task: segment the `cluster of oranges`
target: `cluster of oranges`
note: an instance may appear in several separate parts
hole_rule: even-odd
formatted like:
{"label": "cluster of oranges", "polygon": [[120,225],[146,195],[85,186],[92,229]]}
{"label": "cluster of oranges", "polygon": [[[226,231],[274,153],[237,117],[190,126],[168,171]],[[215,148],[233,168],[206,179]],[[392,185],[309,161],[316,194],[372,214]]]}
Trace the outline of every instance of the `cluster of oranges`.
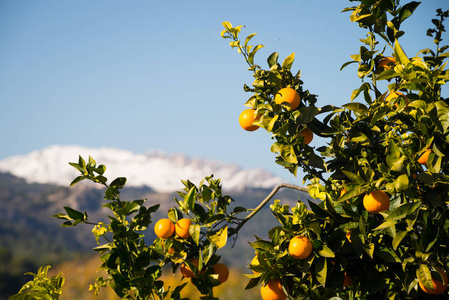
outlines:
{"label": "cluster of oranges", "polygon": [[[155,223],[154,230],[156,236],[163,239],[167,239],[176,235],[178,238],[185,239],[189,239],[191,236],[189,229],[193,223],[190,219],[186,218],[179,219],[176,223],[167,218],[162,218]],[[219,283],[224,283],[228,279],[229,275],[229,270],[225,264],[221,263],[218,263],[211,266],[212,275],[213,274],[217,275],[217,279]],[[195,270],[192,270],[188,263],[182,263],[180,266],[180,271],[183,276],[187,278],[198,278],[195,274]],[[195,266],[197,272],[198,270],[199,262],[198,258],[193,258],[188,261],[191,265]],[[173,253],[175,249],[171,248],[166,252]],[[206,270],[202,270],[200,274],[206,273]]]}
{"label": "cluster of oranges", "polygon": [[164,218],[157,221],[154,227],[154,232],[158,237],[166,239],[171,237],[175,235],[175,232],[178,237],[183,239],[187,239],[191,237],[189,230],[189,226],[193,224],[191,220],[186,218],[179,219],[175,225],[169,218]]}
{"label": "cluster of oranges", "polygon": [[[280,89],[274,98],[274,102],[279,105],[283,103],[288,103],[292,111],[299,106],[301,99],[299,93],[294,89],[290,87]],[[241,113],[239,117],[239,123],[242,128],[247,131],[255,131],[260,127],[254,123],[255,121],[259,121],[261,116],[256,113],[256,110],[248,108]],[[313,132],[307,127],[300,132],[304,139],[304,142],[307,146],[313,139]]]}

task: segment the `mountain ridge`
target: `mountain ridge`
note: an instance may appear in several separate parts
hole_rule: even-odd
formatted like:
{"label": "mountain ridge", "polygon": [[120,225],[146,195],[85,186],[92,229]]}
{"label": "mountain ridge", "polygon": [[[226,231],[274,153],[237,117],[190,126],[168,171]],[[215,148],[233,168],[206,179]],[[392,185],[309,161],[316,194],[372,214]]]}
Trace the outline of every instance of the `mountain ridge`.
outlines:
{"label": "mountain ridge", "polygon": [[127,186],[139,187],[146,186],[158,192],[172,192],[182,188],[181,179],[188,179],[196,183],[206,176],[213,174],[217,178],[221,178],[225,189],[242,191],[246,188],[260,188],[264,189],[271,188],[286,181],[260,168],[246,169],[233,164],[199,158],[192,158],[182,154],[167,154],[161,151],[150,150],[145,153],[136,153],[126,150],[105,147],[95,148],[73,145],[68,146],[58,145],[54,145],[22,155],[9,157],[0,161],[0,171],[10,173],[15,176],[23,178],[30,183],[54,184],[62,186],[68,186],[72,180],[78,175],[78,171],[69,166],[68,162],[77,162],[79,154],[87,160],[90,155],[99,164],[107,165],[105,176],[112,180],[117,177],[126,177],[128,181]]}

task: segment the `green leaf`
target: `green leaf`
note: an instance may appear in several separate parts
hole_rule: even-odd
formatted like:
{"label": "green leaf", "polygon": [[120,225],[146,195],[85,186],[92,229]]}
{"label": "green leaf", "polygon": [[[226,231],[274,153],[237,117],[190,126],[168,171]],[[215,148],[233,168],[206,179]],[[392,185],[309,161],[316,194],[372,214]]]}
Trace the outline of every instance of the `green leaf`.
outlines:
{"label": "green leaf", "polygon": [[354,112],[360,114],[358,115],[362,115],[365,114],[368,110],[367,106],[361,103],[356,102],[353,102],[342,105],[342,107],[343,107]]}
{"label": "green leaf", "polygon": [[87,167],[85,160],[80,156],[79,155],[79,160],[78,162],[79,166],[83,168],[84,169],[86,169],[86,165]]}
{"label": "green leaf", "polygon": [[405,174],[401,174],[395,181],[395,188],[396,192],[401,192],[407,190],[409,186],[409,180],[407,175]]}
{"label": "green leaf", "polygon": [[378,251],[375,252],[375,255],[390,263],[400,263],[401,261],[401,260],[393,250],[387,247],[384,247]]}
{"label": "green leaf", "polygon": [[322,249],[318,251],[318,254],[323,257],[331,258],[335,257],[335,255],[333,251],[325,245],[322,245]]}
{"label": "green leaf", "polygon": [[270,68],[277,64],[279,55],[277,52],[273,52],[268,58],[267,61]]}
{"label": "green leaf", "polygon": [[449,123],[449,105],[447,104],[443,101],[438,101],[434,103],[437,110],[437,115],[438,119],[442,126],[444,135],[445,134],[448,133]]}
{"label": "green leaf", "polygon": [[252,66],[254,63],[254,57],[258,50],[259,50],[265,46],[258,44],[260,45],[256,45],[249,54],[248,56],[248,60]]}
{"label": "green leaf", "polygon": [[431,225],[427,226],[423,233],[421,240],[421,244],[425,252],[429,252],[432,247],[437,241],[439,237],[439,228],[435,226]]}
{"label": "green leaf", "polygon": [[365,245],[365,247],[363,249],[368,256],[372,259],[373,259],[374,252],[375,248],[375,244],[373,243],[369,243],[371,244]]}
{"label": "green leaf", "polygon": [[361,20],[372,16],[372,14],[370,14],[358,15],[353,13],[350,17],[350,21],[353,22],[359,21]]}
{"label": "green leaf", "polygon": [[121,188],[125,186],[127,179],[124,177],[119,177],[115,179],[110,183],[110,186],[117,187],[117,188]]}
{"label": "green leaf", "polygon": [[396,250],[400,243],[405,237],[407,235],[408,231],[401,231],[397,232],[393,239],[392,244],[393,249]]}
{"label": "green leaf", "polygon": [[314,271],[316,278],[320,284],[324,287],[326,286],[327,272],[327,263],[325,258],[321,258],[316,260],[314,266],[315,266]]}
{"label": "green leaf", "polygon": [[397,221],[407,217],[407,216],[411,215],[422,206],[422,204],[419,200],[419,202],[410,203],[406,203],[401,205],[397,207],[387,216],[386,220],[395,221]]}
{"label": "green leaf", "polygon": [[401,7],[399,14],[399,20],[401,23],[406,19],[411,16],[414,11],[418,6],[421,2],[411,1],[413,2],[408,3]]}
{"label": "green leaf", "polygon": [[433,290],[433,284],[430,270],[427,265],[421,263],[416,271],[416,275],[420,283],[424,285],[423,286],[431,290]]}
{"label": "green leaf", "polygon": [[368,138],[364,133],[360,132],[354,132],[352,133],[351,134],[351,141],[355,143],[365,143],[365,142],[369,143],[369,139]]}
{"label": "green leaf", "polygon": [[87,175],[87,172],[85,167],[83,167],[76,163],[73,163],[69,162],[69,166],[70,165],[76,169],[81,173],[84,175]]}
{"label": "green leaf", "polygon": [[82,213],[69,207],[64,207],[65,211],[67,212],[68,216],[74,220],[84,220],[85,218],[85,214]]}
{"label": "green leaf", "polygon": [[228,30],[232,28],[232,24],[230,22],[226,21],[224,22],[222,22],[222,24],[224,27],[225,28]]}
{"label": "green leaf", "polygon": [[83,176],[79,176],[75,178],[70,184],[70,186],[73,186],[79,182],[85,179],[87,179]]}
{"label": "green leaf", "polygon": [[319,109],[316,107],[312,106],[308,106],[306,107],[301,107],[299,110],[302,123],[309,123],[314,119],[317,114],[319,114]]}
{"label": "green leaf", "polygon": [[353,188],[345,193],[345,194],[338,199],[338,203],[347,201],[364,193],[367,191],[367,188],[361,187],[355,187],[357,188]]}
{"label": "green leaf", "polygon": [[228,226],[224,226],[226,227],[220,229],[216,234],[209,236],[209,240],[210,239],[212,243],[214,243],[217,248],[219,249],[225,246],[227,241],[228,235]]}
{"label": "green leaf", "polygon": [[344,170],[341,171],[346,175],[346,177],[349,179],[353,182],[359,184],[364,183],[363,178],[362,178],[358,175],[348,171]]}
{"label": "green leaf", "polygon": [[347,66],[354,63],[357,63],[357,61],[350,61],[345,63],[341,66],[340,71],[342,70]]}
{"label": "green leaf", "polygon": [[257,33],[253,33],[249,35],[248,35],[246,39],[245,38],[245,42],[244,46],[246,47],[248,43]]}
{"label": "green leaf", "polygon": [[193,224],[189,226],[189,232],[193,241],[194,241],[196,245],[199,245],[200,234],[201,230],[201,226],[197,224]]}
{"label": "green leaf", "polygon": [[294,61],[295,55],[295,53],[290,54],[284,61],[283,60],[282,67],[283,69],[290,70],[292,65]]}
{"label": "green leaf", "polygon": [[[257,240],[256,242],[250,243],[251,247],[256,250],[260,250],[271,251],[274,249],[274,245],[270,242],[262,240]],[[259,262],[260,262],[262,263],[263,262],[259,260]]]}
{"label": "green leaf", "polygon": [[410,61],[409,59],[404,52],[397,39],[395,39],[394,48],[394,54],[396,61],[400,62],[402,64],[406,65],[410,63]]}
{"label": "green leaf", "polygon": [[354,90],[351,95],[351,101],[352,101],[362,92],[366,90],[369,90],[370,86],[369,83],[366,82],[362,84],[359,89]]}
{"label": "green leaf", "polygon": [[185,207],[192,211],[194,210],[194,206],[196,198],[196,192],[197,188],[194,186],[192,187],[191,187],[187,195],[186,195],[184,199],[184,203],[183,203]]}
{"label": "green leaf", "polygon": [[247,290],[251,289],[255,287],[259,284],[260,278],[259,279],[260,275],[258,278],[251,278],[245,288],[245,290]]}
{"label": "green leaf", "polygon": [[294,150],[293,146],[289,145],[280,145],[280,154],[283,159],[287,162],[293,164],[297,164],[298,162],[298,160]]}
{"label": "green leaf", "polygon": [[372,230],[374,231],[381,230],[395,225],[398,222],[394,220],[385,220],[385,222],[384,222],[377,227]]}

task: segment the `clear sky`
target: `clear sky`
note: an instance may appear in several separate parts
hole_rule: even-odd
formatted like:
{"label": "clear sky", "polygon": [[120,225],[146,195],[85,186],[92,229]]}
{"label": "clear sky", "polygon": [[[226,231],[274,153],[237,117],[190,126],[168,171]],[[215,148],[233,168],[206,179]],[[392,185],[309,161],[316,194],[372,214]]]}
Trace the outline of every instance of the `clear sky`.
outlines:
{"label": "clear sky", "polygon": [[[280,52],[280,61],[293,52],[297,53],[293,71],[301,69],[304,87],[319,96],[319,105],[348,103],[352,90],[360,86],[355,64],[339,72],[342,63],[350,60],[349,55],[358,53],[365,31],[349,21],[349,13],[340,13],[343,8],[358,3],[340,0],[297,1],[274,1],[262,0],[236,1],[64,0],[1,0],[0,8],[0,159],[15,155],[23,154],[55,144],[97,147],[114,147],[140,153],[153,149],[233,163],[246,167],[262,167],[290,180],[295,179],[274,162],[275,155],[270,152],[271,140],[269,134],[261,130],[250,133],[240,129],[237,118],[250,94],[243,91],[243,84],[252,84],[252,77],[242,57],[220,37],[223,21],[230,21],[234,26],[245,24],[242,37],[254,32],[259,34],[251,41],[267,46],[256,54],[256,63],[266,68],[266,58],[274,51]],[[405,36],[401,39],[407,55],[414,56],[420,49],[433,47],[432,38],[425,36],[437,8],[449,9],[448,0],[424,0],[413,17],[404,23]],[[323,145],[323,140],[315,139],[312,145]]]}

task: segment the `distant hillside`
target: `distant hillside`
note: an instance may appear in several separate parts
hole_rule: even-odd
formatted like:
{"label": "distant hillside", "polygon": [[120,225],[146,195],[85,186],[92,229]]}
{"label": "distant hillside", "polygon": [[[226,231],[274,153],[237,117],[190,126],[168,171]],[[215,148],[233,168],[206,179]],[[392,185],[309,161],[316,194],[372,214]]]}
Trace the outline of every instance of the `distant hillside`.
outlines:
{"label": "distant hillside", "polygon": [[[49,216],[63,211],[63,206],[69,206],[81,211],[87,211],[90,220],[95,221],[105,220],[108,211],[101,207],[105,202],[102,189],[94,188],[88,184],[81,183],[71,188],[45,184],[29,184],[25,180],[6,173],[0,173],[0,240],[0,295],[9,295],[17,291],[20,286],[28,279],[23,274],[30,271],[36,272],[38,266],[45,264],[55,265],[83,253],[94,253],[92,249],[96,244],[89,225],[81,224],[75,228],[66,228],[60,226],[62,222]],[[232,265],[244,266],[253,253],[247,242],[254,240],[254,235],[265,237],[269,228],[278,225],[276,220],[272,217],[267,205],[266,209],[245,225],[240,232],[235,248],[226,247],[220,250],[224,261]],[[153,216],[155,220],[166,216],[168,209],[175,205],[174,199],[176,192],[158,193],[147,187],[127,187],[121,194],[122,199],[130,200],[148,198],[147,205],[161,204],[161,208]],[[236,200],[236,205],[252,208],[256,207],[269,193],[271,189],[248,189],[235,192],[226,192]],[[297,191],[284,190],[275,197],[292,204],[300,197],[303,201],[309,196]],[[155,237],[151,225],[146,234],[149,242]]]}

